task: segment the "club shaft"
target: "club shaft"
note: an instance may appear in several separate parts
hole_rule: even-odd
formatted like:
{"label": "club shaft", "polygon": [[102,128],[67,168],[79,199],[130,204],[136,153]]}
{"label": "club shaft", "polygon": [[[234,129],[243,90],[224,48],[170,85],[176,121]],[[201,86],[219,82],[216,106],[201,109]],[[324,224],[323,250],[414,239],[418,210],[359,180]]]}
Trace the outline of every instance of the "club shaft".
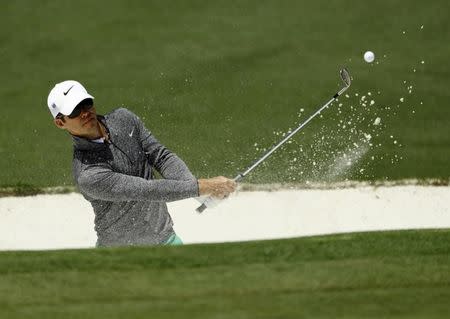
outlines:
{"label": "club shaft", "polygon": [[235,177],[235,181],[239,181],[259,165],[281,146],[306,125],[315,117],[319,114],[326,108],[342,94],[348,87],[344,87],[344,88],[334,95],[332,99],[331,99],[319,109],[299,126],[276,145],[271,149],[262,157],[258,160],[244,172]]}
{"label": "club shaft", "polygon": [[[259,165],[287,141],[307,124],[315,117],[319,114],[341,95],[344,92],[349,88],[351,82],[348,72],[345,68],[341,70],[341,77],[346,85],[339,91],[325,104],[293,131],[286,136],[283,140],[273,147],[264,155],[251,166],[244,172],[237,175],[234,179],[234,181],[239,182],[249,173]],[[200,213],[204,211],[213,201],[212,197],[208,196],[203,202],[196,210],[196,211]]]}

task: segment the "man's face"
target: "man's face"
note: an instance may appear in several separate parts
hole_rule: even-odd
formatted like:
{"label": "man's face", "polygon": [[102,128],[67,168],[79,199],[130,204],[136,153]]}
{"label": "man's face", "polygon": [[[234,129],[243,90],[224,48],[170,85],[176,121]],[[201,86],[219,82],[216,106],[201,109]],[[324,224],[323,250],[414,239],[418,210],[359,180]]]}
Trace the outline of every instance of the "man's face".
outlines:
{"label": "man's face", "polygon": [[94,106],[79,105],[74,110],[70,116],[64,116],[64,121],[61,119],[54,119],[54,122],[57,127],[67,130],[71,134],[77,136],[91,138],[89,137],[95,138],[98,134],[98,123],[96,111]]}

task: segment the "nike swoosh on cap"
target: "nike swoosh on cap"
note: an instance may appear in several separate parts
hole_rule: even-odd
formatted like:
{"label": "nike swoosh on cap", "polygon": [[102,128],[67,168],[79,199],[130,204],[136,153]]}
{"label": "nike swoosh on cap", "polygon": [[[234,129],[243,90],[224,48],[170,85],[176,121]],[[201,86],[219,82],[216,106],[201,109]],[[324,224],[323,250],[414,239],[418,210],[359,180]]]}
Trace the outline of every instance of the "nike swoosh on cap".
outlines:
{"label": "nike swoosh on cap", "polygon": [[73,85],[65,92],[62,93],[65,95],[67,95],[71,89],[72,89],[74,85]]}

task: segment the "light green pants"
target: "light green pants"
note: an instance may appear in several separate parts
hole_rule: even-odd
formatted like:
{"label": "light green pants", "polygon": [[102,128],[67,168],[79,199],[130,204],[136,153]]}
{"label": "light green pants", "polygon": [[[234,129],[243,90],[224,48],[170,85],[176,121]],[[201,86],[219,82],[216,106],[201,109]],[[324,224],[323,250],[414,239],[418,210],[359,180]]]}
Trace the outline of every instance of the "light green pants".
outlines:
{"label": "light green pants", "polygon": [[180,237],[179,237],[175,234],[174,234],[163,244],[166,245],[183,245],[183,243]]}

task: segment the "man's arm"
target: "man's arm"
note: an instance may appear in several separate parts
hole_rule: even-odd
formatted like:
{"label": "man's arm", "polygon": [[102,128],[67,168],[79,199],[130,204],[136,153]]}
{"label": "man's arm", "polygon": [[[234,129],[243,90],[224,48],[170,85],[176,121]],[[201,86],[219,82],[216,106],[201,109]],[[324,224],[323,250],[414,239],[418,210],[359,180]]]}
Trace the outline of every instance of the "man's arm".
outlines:
{"label": "man's arm", "polygon": [[165,179],[178,180],[195,180],[195,178],[183,160],[169,150],[156,139],[147,129],[142,121],[134,114],[140,133],[140,137],[142,146],[149,159],[150,163]]}
{"label": "man's arm", "polygon": [[142,146],[149,159],[151,165],[157,169],[166,180],[181,181],[196,181],[199,194],[194,196],[204,196],[209,195],[221,199],[227,196],[236,189],[236,184],[234,181],[222,176],[206,179],[196,179],[189,170],[185,163],[177,156],[161,144],[145,127],[142,121],[133,113],[128,111],[133,117],[139,131]]}
{"label": "man's arm", "polygon": [[195,179],[182,181],[172,180],[148,180],[135,176],[127,175],[115,172],[106,164],[97,164],[85,167],[78,178],[77,182],[81,192],[95,199],[110,201],[161,201],[168,202],[199,196],[199,190],[197,181]]}
{"label": "man's arm", "polygon": [[[147,153],[149,157],[150,162],[155,169],[166,179],[177,180],[195,180],[195,178],[185,163],[175,154],[162,145],[153,153]],[[150,139],[155,139],[152,135]]]}

